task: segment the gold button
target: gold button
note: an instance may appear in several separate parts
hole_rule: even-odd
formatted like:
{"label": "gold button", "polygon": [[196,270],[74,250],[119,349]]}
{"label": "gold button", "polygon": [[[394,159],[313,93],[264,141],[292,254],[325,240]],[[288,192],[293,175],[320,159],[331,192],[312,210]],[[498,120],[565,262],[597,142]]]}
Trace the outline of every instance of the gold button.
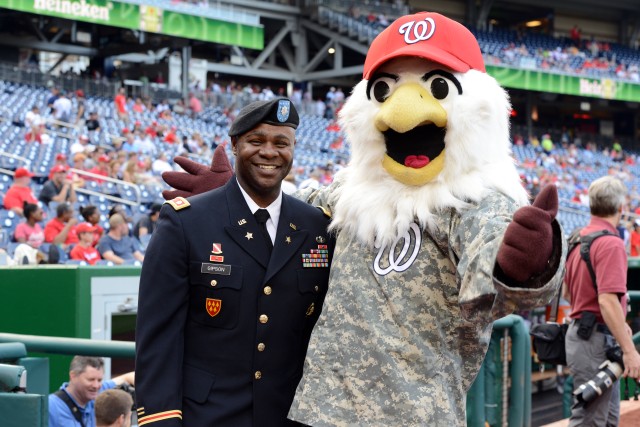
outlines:
{"label": "gold button", "polygon": [[217,284],[217,280],[213,279],[215,280],[211,280],[210,284],[212,285],[210,286],[216,286]]}
{"label": "gold button", "polygon": [[265,286],[264,290],[264,294],[266,295],[270,295],[272,292],[272,288],[269,286]]}
{"label": "gold button", "polygon": [[258,351],[260,351],[261,352],[265,350],[265,344],[263,343],[259,343],[257,347]]}
{"label": "gold button", "polygon": [[316,285],[314,288],[317,293],[319,290],[319,286]]}
{"label": "gold button", "polygon": [[268,316],[263,314],[264,315],[260,315],[259,319],[260,323],[264,324],[268,322]]}
{"label": "gold button", "polygon": [[262,374],[261,371],[256,371],[254,375],[255,379],[258,380],[262,378]]}

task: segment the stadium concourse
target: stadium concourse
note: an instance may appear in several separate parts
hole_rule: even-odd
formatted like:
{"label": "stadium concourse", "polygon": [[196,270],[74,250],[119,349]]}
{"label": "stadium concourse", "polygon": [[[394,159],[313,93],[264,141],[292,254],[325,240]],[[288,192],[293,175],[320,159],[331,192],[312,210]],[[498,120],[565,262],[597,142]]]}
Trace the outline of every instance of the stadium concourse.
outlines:
{"label": "stadium concourse", "polygon": [[[73,204],[78,221],[82,222],[79,212],[80,206],[95,205],[100,213],[100,225],[108,230],[108,213],[114,205],[123,206],[131,228],[139,219],[147,214],[152,204],[162,202],[161,191],[167,187],[160,178],[161,171],[176,168],[172,160],[175,155],[186,155],[204,164],[209,163],[214,145],[227,144],[228,123],[240,105],[208,107],[196,116],[164,110],[163,103],[143,110],[134,108],[135,101],[130,99],[127,117],[117,117],[113,99],[72,94],[72,118],[82,102],[87,112],[97,113],[99,129],[88,131],[84,120],[71,124],[55,122],[47,105],[52,91],[48,89],[0,81],[0,105],[14,113],[12,117],[0,116],[0,152],[11,154],[0,156],[0,167],[7,173],[0,173],[0,205],[13,180],[13,171],[24,166],[35,174],[30,185],[36,198],[49,176],[52,167],[59,163],[76,169],[77,200]],[[525,138],[515,126],[513,151],[524,183],[532,195],[548,182],[557,185],[560,197],[560,221],[566,231],[585,225],[588,219],[588,204],[586,190],[591,180],[607,174],[615,174],[629,184],[630,193],[626,227],[630,230],[640,204],[639,186],[640,176],[635,154],[622,151],[620,145],[614,143],[609,147],[598,147],[583,136],[584,140],[563,130],[539,131],[540,135]],[[348,147],[335,121],[304,113],[297,134],[298,140],[294,165],[294,185],[330,184],[333,175],[349,157]],[[4,208],[0,210],[0,247],[11,256],[16,246],[14,231],[23,218]],[[27,116],[34,105],[40,108],[39,120],[46,124],[40,141],[27,142],[32,124]],[[42,225],[55,216],[55,202],[44,207],[45,215]],[[90,171],[113,178],[109,180],[79,172]],[[248,102],[263,96],[263,91],[243,101]],[[95,166],[106,162],[105,173]],[[86,136],[89,141],[78,141]]]}

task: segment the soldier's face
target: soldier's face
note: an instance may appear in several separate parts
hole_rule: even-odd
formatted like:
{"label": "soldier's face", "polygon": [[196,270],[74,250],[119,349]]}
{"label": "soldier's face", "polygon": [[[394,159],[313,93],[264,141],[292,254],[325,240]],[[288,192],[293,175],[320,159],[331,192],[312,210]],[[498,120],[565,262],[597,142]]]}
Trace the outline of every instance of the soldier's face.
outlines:
{"label": "soldier's face", "polygon": [[278,196],[282,180],[286,177],[290,170],[292,165],[295,140],[295,130],[287,126],[275,126],[263,123],[250,131],[238,137],[233,144],[233,151],[236,156],[235,170],[239,181],[245,191],[257,202],[261,200],[270,203]]}

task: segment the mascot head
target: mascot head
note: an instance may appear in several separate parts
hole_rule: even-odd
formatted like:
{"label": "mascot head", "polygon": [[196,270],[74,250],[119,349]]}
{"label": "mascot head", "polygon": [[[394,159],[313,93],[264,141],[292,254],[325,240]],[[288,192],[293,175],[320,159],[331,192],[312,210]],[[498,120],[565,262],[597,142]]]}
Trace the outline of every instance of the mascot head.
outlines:
{"label": "mascot head", "polygon": [[527,203],[527,195],[520,182],[510,150],[509,127],[510,102],[506,93],[493,78],[486,74],[482,55],[477,41],[471,32],[462,25],[437,13],[422,12],[399,18],[376,37],[369,50],[364,66],[363,80],[357,84],[340,113],[340,122],[351,145],[352,155],[350,165],[338,179],[340,186],[334,197],[335,207],[332,227],[346,233],[366,244],[380,245],[391,242],[414,222],[424,228],[432,225],[432,215],[447,208],[462,209],[486,196],[491,191],[500,191],[522,204]]}

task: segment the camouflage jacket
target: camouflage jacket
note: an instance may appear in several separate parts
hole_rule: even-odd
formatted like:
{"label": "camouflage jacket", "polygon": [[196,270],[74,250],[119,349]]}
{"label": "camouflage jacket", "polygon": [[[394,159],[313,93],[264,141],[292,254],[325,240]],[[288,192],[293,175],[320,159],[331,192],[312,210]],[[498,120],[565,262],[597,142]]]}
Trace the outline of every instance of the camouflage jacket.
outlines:
{"label": "camouflage jacket", "polygon": [[[391,248],[369,249],[339,233],[330,274],[329,289],[322,314],[313,333],[307,355],[304,374],[288,417],[312,426],[345,426],[436,425],[447,426],[466,425],[465,413],[466,393],[479,371],[489,343],[493,321],[516,310],[532,308],[546,304],[557,291],[561,283],[566,249],[559,224],[554,222],[554,251],[548,271],[528,283],[510,286],[496,278],[495,259],[504,232],[517,206],[510,199],[496,192],[469,209],[462,212],[451,209],[439,213],[436,232],[422,231],[416,224]],[[323,204],[322,196],[313,203]]]}

